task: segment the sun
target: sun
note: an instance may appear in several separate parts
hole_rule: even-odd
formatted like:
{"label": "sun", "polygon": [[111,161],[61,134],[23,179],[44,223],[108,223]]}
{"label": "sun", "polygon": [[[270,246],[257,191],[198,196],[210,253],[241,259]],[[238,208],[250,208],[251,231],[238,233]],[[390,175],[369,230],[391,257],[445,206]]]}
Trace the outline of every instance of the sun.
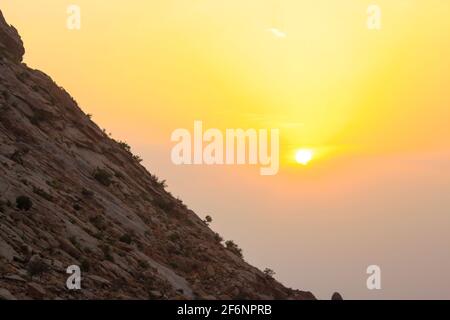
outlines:
{"label": "sun", "polygon": [[297,163],[304,165],[307,165],[313,158],[314,153],[313,150],[309,149],[300,149],[296,152],[295,157],[295,159]]}

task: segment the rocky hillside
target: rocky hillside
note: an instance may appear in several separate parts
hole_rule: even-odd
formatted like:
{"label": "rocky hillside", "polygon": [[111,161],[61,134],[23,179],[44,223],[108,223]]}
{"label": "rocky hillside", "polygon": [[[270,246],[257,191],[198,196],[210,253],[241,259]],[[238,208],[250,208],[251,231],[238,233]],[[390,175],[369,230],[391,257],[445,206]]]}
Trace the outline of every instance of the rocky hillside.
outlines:
{"label": "rocky hillside", "polygon": [[[17,31],[6,23],[0,11],[0,299],[229,299],[233,298],[254,299],[313,299],[311,293],[286,288],[271,277],[246,263],[240,255],[239,249],[231,244],[225,246],[220,236],[214,232],[192,211],[166,191],[164,183],[147,171],[125,143],[112,140],[79,108],[73,98],[44,73],[31,69],[22,63],[24,48]],[[80,266],[82,274],[82,290],[66,289],[67,269],[71,264]]]}

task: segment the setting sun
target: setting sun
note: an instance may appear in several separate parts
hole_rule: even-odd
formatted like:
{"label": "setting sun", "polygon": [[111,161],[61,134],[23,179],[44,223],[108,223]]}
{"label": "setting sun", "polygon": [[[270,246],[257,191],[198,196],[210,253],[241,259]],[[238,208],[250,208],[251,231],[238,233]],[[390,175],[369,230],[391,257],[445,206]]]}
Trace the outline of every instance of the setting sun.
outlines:
{"label": "setting sun", "polygon": [[306,165],[312,160],[314,153],[312,150],[308,149],[301,149],[297,151],[295,157],[297,163],[304,165]]}

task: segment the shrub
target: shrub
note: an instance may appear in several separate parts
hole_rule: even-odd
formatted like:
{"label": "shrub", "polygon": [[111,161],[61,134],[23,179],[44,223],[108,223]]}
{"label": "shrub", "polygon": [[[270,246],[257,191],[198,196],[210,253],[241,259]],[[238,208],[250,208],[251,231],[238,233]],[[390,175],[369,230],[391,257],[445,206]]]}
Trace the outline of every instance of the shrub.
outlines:
{"label": "shrub", "polygon": [[139,267],[142,269],[148,269],[150,266],[148,262],[143,260],[139,260],[138,263]]}
{"label": "shrub", "polygon": [[94,177],[98,182],[107,187],[112,183],[112,179],[111,181],[112,176],[109,172],[103,169],[97,168],[94,173]]}
{"label": "shrub", "polygon": [[178,233],[174,232],[172,233],[170,233],[168,237],[172,242],[178,242],[180,239],[180,235]]}
{"label": "shrub", "polygon": [[16,198],[16,205],[19,210],[23,211],[27,211],[31,209],[33,205],[33,203],[29,197],[25,196],[20,196]]}
{"label": "shrub", "polygon": [[273,278],[276,273],[271,269],[269,268],[265,268],[263,272],[267,277],[272,278]]}
{"label": "shrub", "polygon": [[131,244],[132,240],[131,236],[128,234],[124,234],[119,238],[119,242],[120,241],[127,244]]}
{"label": "shrub", "polygon": [[137,162],[140,163],[144,160],[138,155],[133,155],[133,159]]}
{"label": "shrub", "polygon": [[39,109],[35,109],[34,112],[33,116],[30,118],[30,122],[35,125],[37,125],[42,122],[50,122],[54,117],[52,113],[46,110]]}
{"label": "shrub", "polygon": [[96,215],[98,216],[91,217],[89,220],[97,229],[102,230],[106,228],[106,222],[104,218],[100,215]]}
{"label": "shrub", "polygon": [[10,157],[11,160],[19,164],[23,165],[23,159],[24,153],[22,151],[18,150],[16,150]]}
{"label": "shrub", "polygon": [[159,186],[161,186],[163,188],[167,188],[168,186],[166,180],[160,180],[162,181],[158,181]]}
{"label": "shrub", "polygon": [[73,206],[73,209],[77,211],[79,211],[83,208],[77,203],[76,202]]}
{"label": "shrub", "polygon": [[243,256],[242,249],[238,247],[238,245],[231,240],[229,240],[225,242],[225,245],[228,250],[232,252],[238,256],[242,258]]}
{"label": "shrub", "polygon": [[121,148],[128,152],[131,152],[131,148],[126,142],[122,141],[117,141],[117,142]]}
{"label": "shrub", "polygon": [[221,243],[223,240],[222,236],[218,233],[215,233],[214,237],[215,241]]}
{"label": "shrub", "polygon": [[166,212],[170,211],[175,207],[175,203],[167,199],[160,197],[156,199],[155,200],[155,204],[161,209]]}
{"label": "shrub", "polygon": [[2,91],[2,95],[6,101],[7,100],[8,100],[10,96],[10,93],[7,91]]}
{"label": "shrub", "polygon": [[30,277],[39,276],[48,271],[48,267],[42,260],[38,259],[32,261],[30,261],[27,266],[27,272]]}
{"label": "shrub", "polygon": [[92,191],[85,188],[83,188],[82,191],[82,195],[86,197],[89,197],[90,198],[94,196],[94,192],[92,192]]}
{"label": "shrub", "polygon": [[206,225],[209,225],[213,221],[211,216],[207,215],[203,221]]}
{"label": "shrub", "polygon": [[128,153],[132,155],[133,160],[137,161],[135,162],[141,163],[143,161],[141,157],[137,155],[133,155],[131,151],[131,146],[130,148],[129,144],[124,141],[119,141],[121,140],[117,141],[116,141],[119,146]]}
{"label": "shrub", "polygon": [[159,178],[155,175],[151,174],[151,180],[158,185],[163,188],[167,188],[168,184],[167,186],[166,180],[159,180]]}

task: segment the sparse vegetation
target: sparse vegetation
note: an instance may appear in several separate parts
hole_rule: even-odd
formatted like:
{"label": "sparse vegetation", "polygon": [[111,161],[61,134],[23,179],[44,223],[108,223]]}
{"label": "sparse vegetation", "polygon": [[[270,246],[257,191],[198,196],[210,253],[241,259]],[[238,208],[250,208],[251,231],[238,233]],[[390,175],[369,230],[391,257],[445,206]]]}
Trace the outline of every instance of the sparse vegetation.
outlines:
{"label": "sparse vegetation", "polygon": [[96,215],[98,216],[91,217],[89,220],[96,228],[100,230],[104,230],[106,227],[106,222],[104,218],[100,215]]}
{"label": "sparse vegetation", "polygon": [[167,186],[166,180],[159,180],[159,179],[156,175],[152,174],[151,175],[151,180],[156,184],[165,189],[168,185]]}
{"label": "sparse vegetation", "polygon": [[30,118],[30,122],[35,125],[37,125],[42,122],[51,122],[49,121],[53,120],[54,116],[51,112],[45,110],[39,109],[35,109],[34,112],[33,116]]}
{"label": "sparse vegetation", "polygon": [[120,147],[126,151],[131,153],[131,147],[124,141],[119,141],[121,140],[117,141],[116,141],[119,145]]}
{"label": "sparse vegetation", "polygon": [[86,197],[91,198],[94,196],[94,192],[92,192],[92,191],[85,188],[83,188],[81,194],[82,192],[82,195]]}
{"label": "sparse vegetation", "polygon": [[220,244],[223,240],[222,236],[219,234],[219,233],[215,233],[214,237],[215,241],[219,242]]}
{"label": "sparse vegetation", "polygon": [[23,156],[25,154],[21,151],[20,150],[16,150],[10,157],[11,160],[19,164],[23,165]]}
{"label": "sparse vegetation", "polygon": [[177,197],[176,199],[179,205],[185,209],[187,209],[187,207],[185,203],[179,198]]}
{"label": "sparse vegetation", "polygon": [[127,244],[131,244],[132,240],[131,236],[128,234],[124,234],[118,239],[122,242]]}
{"label": "sparse vegetation", "polygon": [[158,181],[158,183],[161,187],[165,189],[166,187],[167,189],[168,185],[166,181],[167,180],[160,180],[162,181]]}
{"label": "sparse vegetation", "polygon": [[48,271],[48,267],[42,260],[38,259],[37,259],[29,262],[27,266],[27,272],[30,277],[39,276],[40,276],[46,272]]}
{"label": "sparse vegetation", "polygon": [[10,93],[7,91],[2,91],[2,95],[6,101],[7,100],[8,100],[10,96]]}
{"label": "sparse vegetation", "polygon": [[32,200],[29,197],[25,196],[20,196],[16,198],[16,206],[19,210],[24,211],[28,211],[32,208],[33,204]]}
{"label": "sparse vegetation", "polygon": [[98,182],[107,187],[111,185],[112,181],[112,174],[105,170],[106,169],[97,168],[94,173],[94,177]]}
{"label": "sparse vegetation", "polygon": [[205,224],[209,226],[210,222],[211,224],[213,220],[211,216],[207,215],[203,221]]}
{"label": "sparse vegetation", "polygon": [[138,155],[133,155],[132,158],[133,156],[133,160],[134,160],[139,163],[140,163],[144,160]]}
{"label": "sparse vegetation", "polygon": [[176,232],[172,232],[174,233],[170,233],[168,237],[172,242],[176,242],[180,240],[180,235]]}
{"label": "sparse vegetation", "polygon": [[227,249],[235,254],[240,257],[243,258],[243,255],[242,250],[233,240],[229,240],[225,242],[225,245]]}
{"label": "sparse vegetation", "polygon": [[263,272],[267,277],[272,278],[274,277],[276,273],[271,269],[269,268],[265,268]]}
{"label": "sparse vegetation", "polygon": [[140,163],[143,161],[141,157],[138,155],[133,155],[130,145],[127,142],[119,140],[115,142],[124,150],[131,155],[133,160],[139,163]]}
{"label": "sparse vegetation", "polygon": [[149,268],[149,264],[148,262],[143,260],[139,260],[138,263],[140,268],[144,269],[148,269]]}

